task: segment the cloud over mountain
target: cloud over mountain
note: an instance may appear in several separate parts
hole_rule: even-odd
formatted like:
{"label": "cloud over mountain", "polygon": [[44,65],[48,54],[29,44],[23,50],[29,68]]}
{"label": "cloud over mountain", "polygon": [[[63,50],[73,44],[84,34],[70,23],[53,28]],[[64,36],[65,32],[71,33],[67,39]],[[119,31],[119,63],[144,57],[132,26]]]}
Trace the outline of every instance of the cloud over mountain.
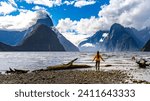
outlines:
{"label": "cloud over mountain", "polygon": [[24,10],[20,10],[20,14],[16,16],[12,16],[8,15],[4,16],[0,16],[0,23],[1,21],[0,25],[0,29],[11,30],[16,31],[14,30],[18,31],[22,31],[27,29],[32,26],[32,25],[36,23],[37,19],[44,18],[42,17],[46,14],[42,14],[46,12],[42,10],[40,11],[36,11]]}
{"label": "cloud over mountain", "polygon": [[[84,36],[84,38],[89,36],[100,30],[108,30],[112,24],[116,23],[120,23],[122,25],[126,27],[133,27],[137,29],[141,29],[145,27],[150,26],[150,8],[149,3],[150,5],[150,0],[109,0],[109,3],[105,3],[104,4],[102,0],[1,0],[0,3],[0,29],[15,30],[20,30],[20,31],[24,30],[28,28],[35,23],[39,16],[37,13],[38,10],[47,11],[50,13],[53,12],[54,17],[54,23],[57,27],[61,33],[62,33],[67,36],[65,37],[73,37],[69,39],[73,39],[74,35],[78,36],[76,35]],[[93,5],[97,7],[97,11],[93,10],[94,14],[90,12],[91,15],[88,15],[88,8],[86,12],[85,9],[87,5],[90,9],[90,5]],[[66,10],[66,14],[61,12],[62,8]],[[81,10],[81,11],[78,18],[78,14],[77,16],[79,10]],[[84,14],[86,14],[89,16],[84,16]],[[66,9],[67,6],[70,9]],[[55,21],[55,17],[56,19],[58,21]],[[57,6],[62,6],[60,7]],[[56,13],[57,10],[57,15]]]}
{"label": "cloud over mountain", "polygon": [[72,42],[77,45],[78,44],[80,40],[82,40],[87,37],[97,32],[97,30],[101,29],[99,28],[101,23],[99,23],[99,19],[95,18],[96,17],[92,17],[89,19],[80,19],[80,21],[73,21],[69,18],[59,20],[59,22],[57,26],[57,28],[63,35],[69,39],[71,39]]}
{"label": "cloud over mountain", "polygon": [[[150,1],[148,0],[141,1],[139,0],[110,0],[110,3],[107,5],[105,5],[101,6],[101,8],[98,14],[99,17],[95,18],[92,17],[88,19],[87,18],[83,19],[83,18],[78,21],[78,23],[82,23],[85,19],[87,21],[85,22],[90,22],[92,20],[95,25],[94,28],[95,26],[97,30],[104,29],[109,29],[111,25],[115,23],[119,23],[125,26],[131,27],[135,27],[135,28],[139,29],[143,28],[147,26],[150,26],[150,13],[148,13],[150,10],[150,5],[149,7]],[[62,19],[61,18],[60,23],[64,20],[65,23],[66,21],[66,19]],[[96,29],[91,27],[89,27],[94,30]],[[90,23],[87,23],[87,27],[88,25]],[[86,23],[83,24],[86,26]],[[73,23],[76,21],[72,21]],[[75,25],[78,26],[78,24]],[[81,34],[83,33],[81,32],[80,32]],[[77,1],[80,2],[82,1]],[[59,23],[58,25],[60,25]],[[85,30],[87,30],[86,28]],[[99,23],[101,24],[98,24]]]}
{"label": "cloud over mountain", "polygon": [[101,28],[100,27],[99,19],[98,19],[93,16],[89,19],[83,19],[83,18],[79,20],[81,21],[73,21],[69,18],[67,18],[59,20],[59,22],[57,26],[57,27],[62,33],[67,32],[73,32],[77,34],[84,34],[82,35],[86,34],[90,34],[94,33]]}
{"label": "cloud over mountain", "polygon": [[[60,32],[67,34],[68,33],[77,34],[83,34],[89,36],[88,34],[94,34],[96,31],[101,30],[108,30],[111,26],[111,25],[115,23],[119,23],[124,26],[127,27],[133,27],[139,29],[139,30],[148,26],[150,26],[150,13],[148,13],[150,10],[150,5],[149,7],[150,1],[150,0],[110,0],[109,4],[108,4],[101,6],[99,11],[97,15],[99,16],[97,17],[92,16],[89,18],[82,18],[78,21],[72,20],[67,20],[70,18],[62,19],[60,20],[57,26]],[[69,25],[68,27],[63,25],[65,24],[65,25]],[[69,30],[69,33],[68,32]]]}

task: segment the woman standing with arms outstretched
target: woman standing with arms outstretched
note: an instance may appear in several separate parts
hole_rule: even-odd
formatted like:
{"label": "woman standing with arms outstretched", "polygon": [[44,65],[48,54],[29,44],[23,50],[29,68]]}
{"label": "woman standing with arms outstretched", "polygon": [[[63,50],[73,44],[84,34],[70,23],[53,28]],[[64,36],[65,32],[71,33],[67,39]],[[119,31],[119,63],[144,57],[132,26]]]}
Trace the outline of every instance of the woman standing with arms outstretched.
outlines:
{"label": "woman standing with arms outstretched", "polygon": [[100,63],[101,59],[103,62],[104,60],[100,54],[99,55],[99,51],[97,51],[97,53],[94,58],[93,61],[95,60],[96,62],[96,71],[99,71],[100,69]]}

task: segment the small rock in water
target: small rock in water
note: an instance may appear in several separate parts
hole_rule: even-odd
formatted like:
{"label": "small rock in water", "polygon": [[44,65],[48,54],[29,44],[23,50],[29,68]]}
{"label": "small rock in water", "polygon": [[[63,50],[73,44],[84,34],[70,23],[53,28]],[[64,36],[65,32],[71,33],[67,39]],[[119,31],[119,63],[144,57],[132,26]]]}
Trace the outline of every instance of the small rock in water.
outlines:
{"label": "small rock in water", "polygon": [[105,67],[109,67],[113,65],[105,65]]}

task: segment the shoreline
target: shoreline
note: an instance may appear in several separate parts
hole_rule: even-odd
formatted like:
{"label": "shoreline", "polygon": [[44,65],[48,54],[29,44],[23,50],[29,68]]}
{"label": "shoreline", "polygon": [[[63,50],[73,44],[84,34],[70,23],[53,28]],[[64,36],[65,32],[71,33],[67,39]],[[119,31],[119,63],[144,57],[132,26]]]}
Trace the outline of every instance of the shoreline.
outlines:
{"label": "shoreline", "polygon": [[130,80],[130,78],[128,74],[122,71],[118,70],[104,71],[86,70],[82,71],[78,70],[56,70],[52,71],[42,71],[32,72],[23,74],[0,74],[0,84],[123,84],[130,83],[126,81]]}

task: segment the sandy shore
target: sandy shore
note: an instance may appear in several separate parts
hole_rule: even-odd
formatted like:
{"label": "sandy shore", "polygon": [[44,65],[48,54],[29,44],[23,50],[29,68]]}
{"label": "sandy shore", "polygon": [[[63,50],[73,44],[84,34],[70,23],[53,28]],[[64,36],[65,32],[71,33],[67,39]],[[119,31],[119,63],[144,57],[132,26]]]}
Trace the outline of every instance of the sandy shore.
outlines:
{"label": "sandy shore", "polygon": [[120,71],[88,71],[70,70],[63,71],[59,70],[60,71],[42,71],[34,72],[23,74],[0,74],[0,83],[3,84],[120,84],[125,83],[125,81],[129,79],[128,75],[127,74]]}

